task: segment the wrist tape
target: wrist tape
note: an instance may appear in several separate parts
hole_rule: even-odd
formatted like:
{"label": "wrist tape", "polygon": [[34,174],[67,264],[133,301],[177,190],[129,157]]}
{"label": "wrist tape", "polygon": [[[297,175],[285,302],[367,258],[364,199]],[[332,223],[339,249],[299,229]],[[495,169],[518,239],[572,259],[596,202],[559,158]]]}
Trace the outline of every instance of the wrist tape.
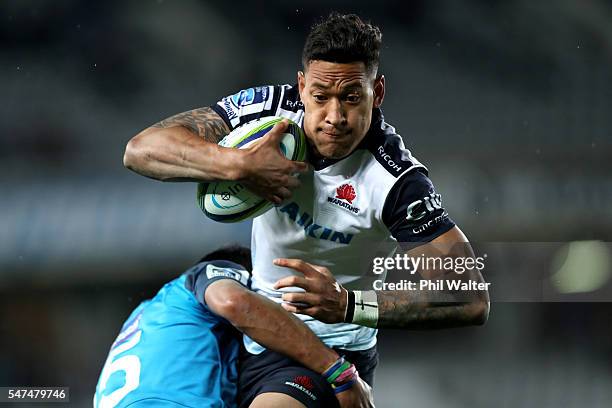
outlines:
{"label": "wrist tape", "polygon": [[377,327],[378,319],[378,308],[377,295],[375,291],[372,290],[368,291],[349,291],[348,294],[347,311],[345,319],[345,322],[375,328]]}

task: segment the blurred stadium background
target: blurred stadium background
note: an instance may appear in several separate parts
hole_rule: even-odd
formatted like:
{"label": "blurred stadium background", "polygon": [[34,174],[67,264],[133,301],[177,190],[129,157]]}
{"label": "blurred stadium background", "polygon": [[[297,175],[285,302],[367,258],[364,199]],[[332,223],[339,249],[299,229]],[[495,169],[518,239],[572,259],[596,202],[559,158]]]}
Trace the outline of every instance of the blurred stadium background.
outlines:
{"label": "blurred stadium background", "polygon": [[142,128],[176,112],[212,103],[222,96],[255,84],[294,83],[305,33],[315,18],[334,10],[356,12],[382,26],[385,44],[381,69],[388,81],[384,111],[416,156],[426,163],[452,217],[474,242],[561,242],[558,255],[566,264],[555,271],[564,281],[556,286],[564,302],[539,302],[537,297],[496,299],[495,291],[511,284],[516,273],[533,274],[543,283],[555,270],[555,262],[542,259],[536,245],[501,246],[495,271],[484,271],[502,282],[492,288],[492,313],[486,327],[432,332],[382,331],[379,337],[381,358],[375,393],[378,407],[612,407],[612,346],[609,247],[596,241],[612,241],[612,2],[603,0],[509,1],[305,1],[228,2],[182,1],[10,1],[0,2],[0,90],[0,192],[0,385],[70,386],[73,406],[90,406],[96,380],[111,342],[129,311],[209,249],[228,241],[249,242],[249,224],[223,226],[206,220],[196,206],[194,184],[165,184],[140,177],[122,168],[122,153],[127,140]]}

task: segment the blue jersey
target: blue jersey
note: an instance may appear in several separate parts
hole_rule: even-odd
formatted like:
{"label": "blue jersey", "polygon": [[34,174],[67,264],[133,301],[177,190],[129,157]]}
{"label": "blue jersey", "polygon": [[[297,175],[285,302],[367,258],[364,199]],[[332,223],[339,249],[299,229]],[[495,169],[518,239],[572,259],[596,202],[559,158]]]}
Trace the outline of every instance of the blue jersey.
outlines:
{"label": "blue jersey", "polygon": [[155,297],[140,304],[128,318],[111,348],[99,380],[94,398],[94,408],[129,407],[143,406],[152,407],[236,407],[237,363],[240,339],[239,333],[224,319],[211,312],[205,304],[204,292],[211,283],[219,279],[234,279],[248,287],[249,274],[242,266],[226,261],[212,261],[198,264],[181,276],[165,285]]}

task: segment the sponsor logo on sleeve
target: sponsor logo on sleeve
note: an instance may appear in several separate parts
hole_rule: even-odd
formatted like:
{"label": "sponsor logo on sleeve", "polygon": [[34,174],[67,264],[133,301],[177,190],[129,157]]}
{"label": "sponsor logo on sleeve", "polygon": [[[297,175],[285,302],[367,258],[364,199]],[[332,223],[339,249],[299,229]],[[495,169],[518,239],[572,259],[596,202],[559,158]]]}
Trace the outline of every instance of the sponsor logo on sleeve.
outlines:
{"label": "sponsor logo on sleeve", "polygon": [[[412,228],[412,233],[417,234],[423,232],[445,220],[448,216],[447,212],[443,210],[440,194],[430,194],[430,195],[419,200],[416,200],[407,207],[407,213],[406,220],[415,227]],[[438,210],[442,210],[443,213],[426,222],[421,221],[429,215]]]}
{"label": "sponsor logo on sleeve", "polygon": [[415,201],[407,207],[407,213],[406,220],[410,222],[416,222],[422,219],[437,210],[442,209],[441,196],[440,194],[429,194],[429,196],[423,198]]}
{"label": "sponsor logo on sleeve", "polygon": [[382,159],[389,167],[391,169],[397,173],[399,173],[402,171],[403,167],[401,166],[393,160],[392,160],[391,156],[387,153],[382,145],[380,145],[377,150],[377,151],[379,155]]}
{"label": "sponsor logo on sleeve", "polygon": [[231,103],[237,108],[254,104],[261,103],[267,100],[268,94],[268,87],[257,87],[255,88],[249,88],[238,92],[230,97]]}
{"label": "sponsor logo on sleeve", "polygon": [[414,227],[412,231],[415,234],[421,233],[438,224],[444,220],[448,217],[448,213],[446,212],[442,212],[444,213],[440,215],[425,223],[424,223],[417,227]]}
{"label": "sponsor logo on sleeve", "polygon": [[260,110],[264,109],[266,102],[271,94],[268,86],[263,87],[258,87],[245,89],[240,91],[233,95],[224,98],[218,103],[225,111],[231,123],[235,125],[239,123],[239,116],[241,113],[241,108],[248,107],[253,111],[251,113],[258,110],[257,105],[261,105]]}
{"label": "sponsor logo on sleeve", "polygon": [[248,89],[239,91],[239,92],[231,96],[230,98],[234,106],[238,107],[251,104],[255,98],[255,88],[250,88]]}
{"label": "sponsor logo on sleeve", "polygon": [[287,99],[283,101],[282,108],[286,109],[287,110],[294,111],[294,112],[298,110],[303,109],[303,104],[301,101],[297,100],[297,101]]}
{"label": "sponsor logo on sleeve", "polygon": [[232,279],[242,283],[242,284],[246,285],[248,281],[247,271],[230,268],[218,267],[212,264],[206,265],[206,274],[208,279],[211,279],[221,277]]}
{"label": "sponsor logo on sleeve", "polygon": [[238,117],[238,109],[232,104],[231,100],[232,99],[227,97],[222,99],[219,103],[221,106],[225,111],[227,115],[229,120],[232,121]]}

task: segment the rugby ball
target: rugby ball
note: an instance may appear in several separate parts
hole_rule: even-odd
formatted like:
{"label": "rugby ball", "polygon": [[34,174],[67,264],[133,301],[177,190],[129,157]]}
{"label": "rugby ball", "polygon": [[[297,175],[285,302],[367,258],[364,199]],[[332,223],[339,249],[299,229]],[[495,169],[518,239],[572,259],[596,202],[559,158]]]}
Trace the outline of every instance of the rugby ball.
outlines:
{"label": "rugby ball", "polygon": [[[197,203],[206,216],[218,222],[231,223],[255,217],[262,214],[271,208],[273,204],[251,192],[241,182],[232,182],[223,181],[219,182],[198,183],[197,191]],[[275,124],[283,120],[282,117],[269,116],[260,118],[249,122],[235,129],[219,142],[220,146],[240,149],[247,148],[267,134]],[[306,160],[306,138],[301,128],[295,123],[289,120],[286,132],[282,138],[279,146],[282,153],[288,160],[301,161]]]}

